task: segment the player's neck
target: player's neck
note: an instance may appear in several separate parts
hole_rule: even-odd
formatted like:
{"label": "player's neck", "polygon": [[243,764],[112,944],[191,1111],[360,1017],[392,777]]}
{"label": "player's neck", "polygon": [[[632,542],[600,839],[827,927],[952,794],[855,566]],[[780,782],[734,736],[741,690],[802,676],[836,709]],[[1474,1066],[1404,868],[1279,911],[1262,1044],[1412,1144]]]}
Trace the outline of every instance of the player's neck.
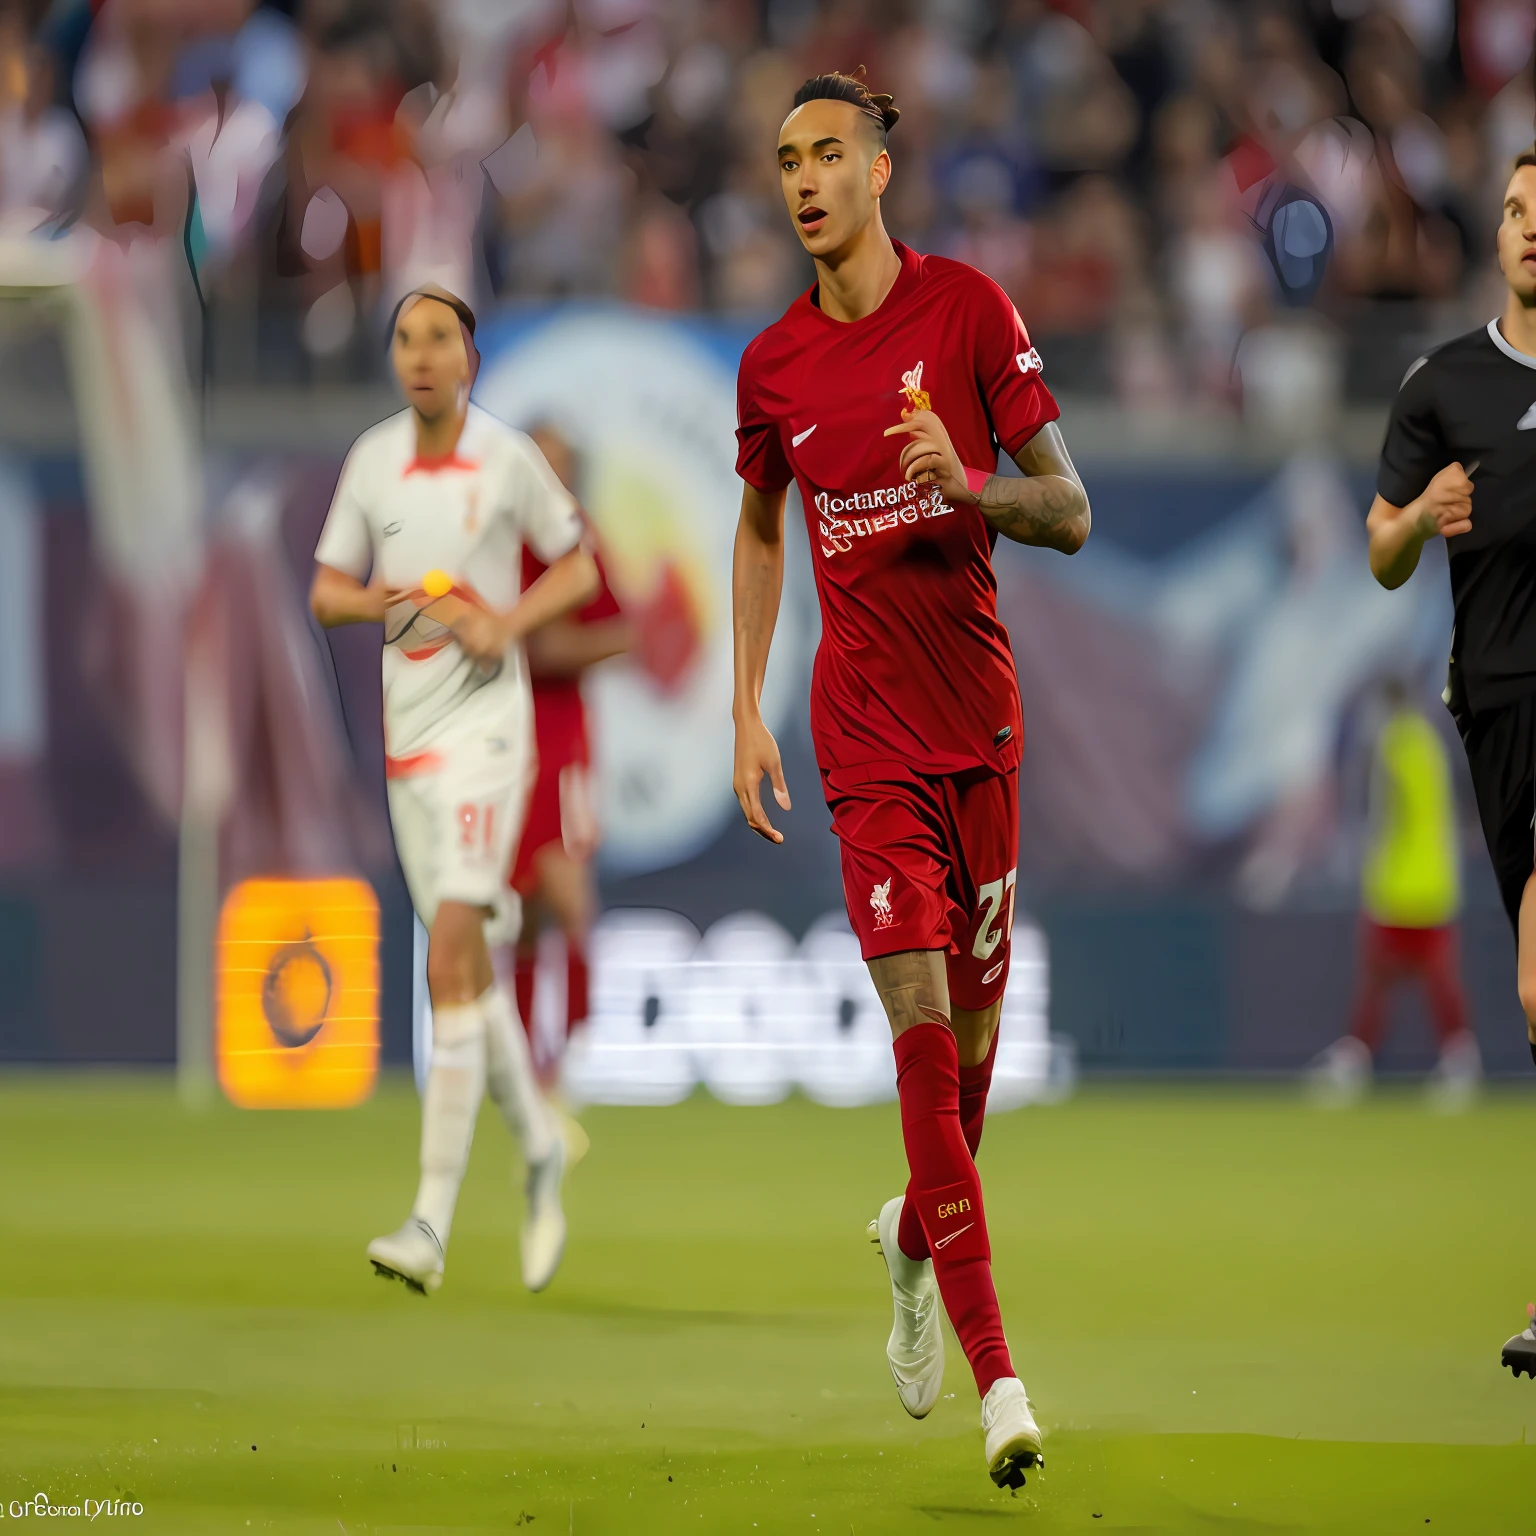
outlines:
{"label": "player's neck", "polygon": [[1511,290],[1508,294],[1504,311],[1499,320],[1499,328],[1506,342],[1516,350],[1527,356],[1536,358],[1536,306],[1527,305],[1517,293]]}
{"label": "player's neck", "polygon": [[416,449],[418,458],[430,460],[449,457],[455,450],[463,429],[468,407],[461,407],[455,411],[447,412],[434,419],[425,418],[419,411],[415,411]]}
{"label": "player's neck", "polygon": [[862,319],[879,308],[900,275],[901,263],[877,210],[873,219],[841,249],[825,258],[816,258],[819,307],[832,319],[847,323]]}

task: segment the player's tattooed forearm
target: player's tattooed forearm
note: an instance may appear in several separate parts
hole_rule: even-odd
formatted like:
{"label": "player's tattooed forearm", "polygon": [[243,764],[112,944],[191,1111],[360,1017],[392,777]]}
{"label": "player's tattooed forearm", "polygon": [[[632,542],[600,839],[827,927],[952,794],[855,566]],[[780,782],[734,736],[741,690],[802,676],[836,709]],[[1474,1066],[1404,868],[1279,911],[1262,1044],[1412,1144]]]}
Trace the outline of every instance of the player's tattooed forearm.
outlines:
{"label": "player's tattooed forearm", "polygon": [[1080,547],[1087,535],[1088,502],[1081,485],[1065,476],[1052,474],[1019,478],[994,475],[987,479],[980,494],[979,507],[985,518],[1005,536],[1017,542],[1063,550],[1070,553]]}

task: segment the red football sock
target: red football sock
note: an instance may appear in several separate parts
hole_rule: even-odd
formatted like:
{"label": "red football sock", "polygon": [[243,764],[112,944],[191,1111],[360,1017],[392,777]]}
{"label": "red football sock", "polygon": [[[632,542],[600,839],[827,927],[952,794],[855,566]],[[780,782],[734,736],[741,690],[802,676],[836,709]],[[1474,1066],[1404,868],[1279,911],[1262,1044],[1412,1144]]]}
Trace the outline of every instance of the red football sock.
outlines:
{"label": "red football sock", "polygon": [[1000,1028],[994,1030],[988,1050],[982,1062],[972,1066],[960,1066],[958,1072],[959,1114],[966,1143],[973,1159],[978,1151],[983,1129],[986,1103],[994,1068]]}
{"label": "red football sock", "polygon": [[587,1020],[589,1008],[589,980],[588,965],[584,946],[568,937],[566,941],[567,969],[566,1035],[570,1034],[573,1029]]}
{"label": "red football sock", "polygon": [[[959,1114],[964,1138],[973,1160],[978,1150],[984,1123],[986,1100],[992,1078],[1000,1029],[996,1029],[987,1053],[981,1064],[959,1067]],[[903,1253],[911,1259],[920,1260],[931,1257],[918,1215],[917,1205],[910,1183],[898,1224],[898,1243]]]}
{"label": "red football sock", "polygon": [[903,1135],[911,1176],[907,1203],[916,1208],[933,1260],[940,1294],[953,1327],[972,1368],[979,1392],[983,1397],[997,1379],[1014,1376],[990,1270],[990,1251],[979,1177],[961,1128],[959,1070],[954,1037],[943,1023],[923,1023],[905,1030],[894,1042]]}
{"label": "red football sock", "polygon": [[534,1038],[533,1029],[533,1010],[536,972],[536,954],[518,949],[515,954],[514,969],[514,986],[517,1009],[524,1029],[532,1046]]}

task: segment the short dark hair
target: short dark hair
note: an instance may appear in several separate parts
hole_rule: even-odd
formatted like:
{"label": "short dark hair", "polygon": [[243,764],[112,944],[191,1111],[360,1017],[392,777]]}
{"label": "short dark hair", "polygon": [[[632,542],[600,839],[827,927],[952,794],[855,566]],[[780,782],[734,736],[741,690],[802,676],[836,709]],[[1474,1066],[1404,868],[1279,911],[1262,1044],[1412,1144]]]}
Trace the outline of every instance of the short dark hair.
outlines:
{"label": "short dark hair", "polygon": [[1536,167],[1536,145],[1533,148],[1522,153],[1516,157],[1511,172],[1528,167]]}
{"label": "short dark hair", "polygon": [[796,92],[793,99],[794,109],[814,100],[833,100],[846,102],[868,117],[877,127],[883,149],[889,131],[897,122],[901,114],[890,95],[871,93],[864,79],[864,65],[849,73],[835,72],[820,74],[807,79]]}
{"label": "short dark hair", "polygon": [[402,310],[412,298],[426,298],[440,303],[452,310],[470,336],[474,336],[476,329],[476,318],[473,311],[465,301],[436,283],[426,283],[407,292],[400,300],[393,311],[389,333],[392,338]]}

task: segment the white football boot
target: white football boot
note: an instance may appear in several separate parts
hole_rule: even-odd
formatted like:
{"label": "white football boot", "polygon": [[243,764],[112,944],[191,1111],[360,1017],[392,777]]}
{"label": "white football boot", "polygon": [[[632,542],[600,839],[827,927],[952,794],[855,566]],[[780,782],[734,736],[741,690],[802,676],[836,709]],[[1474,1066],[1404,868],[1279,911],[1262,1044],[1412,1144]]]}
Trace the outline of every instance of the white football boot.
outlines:
{"label": "white football boot", "polygon": [[1308,1066],[1306,1076],[1308,1092],[1313,1102],[1320,1107],[1336,1109],[1349,1107],[1359,1102],[1371,1088],[1373,1061],[1369,1048],[1355,1036],[1347,1035],[1335,1041],[1316,1056]]}
{"label": "white football boot", "polygon": [[1476,1037],[1469,1031],[1464,1030],[1451,1037],[1445,1044],[1426,1086],[1429,1107],[1436,1112],[1446,1114],[1462,1113],[1473,1107],[1483,1085],[1483,1066]]}
{"label": "white football boot", "polygon": [[529,1164],[526,1181],[527,1212],[521,1235],[521,1258],[523,1282],[529,1291],[539,1292],[549,1285],[560,1265],[566,1240],[567,1225],[561,1202],[561,1188],[567,1163],[566,1143],[558,1133],[551,1143],[551,1151],[541,1162]]}
{"label": "white football boot", "polygon": [[374,1239],[368,1246],[367,1254],[380,1278],[402,1280],[409,1289],[423,1295],[435,1293],[443,1283],[444,1253],[436,1235],[428,1224],[413,1215],[395,1233]]}
{"label": "white football boot", "polygon": [[944,1365],[944,1344],[940,1320],[939,1295],[931,1260],[914,1261],[901,1252],[896,1236],[904,1199],[900,1195],[887,1202],[868,1229],[870,1240],[878,1246],[889,1270],[895,1319],[886,1350],[889,1367],[904,1409],[912,1417],[921,1419],[931,1411],[941,1393]]}
{"label": "white football boot", "polygon": [[1024,1486],[1026,1469],[1043,1465],[1042,1435],[1033,1417],[1023,1383],[1016,1377],[998,1379],[989,1390],[981,1404],[981,1425],[985,1438],[985,1452],[989,1475],[996,1486],[1014,1489]]}

